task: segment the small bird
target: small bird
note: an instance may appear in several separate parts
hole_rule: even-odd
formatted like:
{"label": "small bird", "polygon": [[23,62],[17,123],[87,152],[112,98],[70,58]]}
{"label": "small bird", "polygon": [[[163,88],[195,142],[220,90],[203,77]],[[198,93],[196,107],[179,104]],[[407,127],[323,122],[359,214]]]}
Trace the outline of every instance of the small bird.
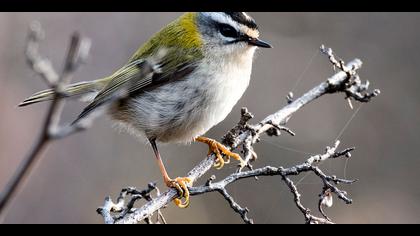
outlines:
{"label": "small bird", "polygon": [[[188,12],[163,28],[138,49],[125,66],[108,77],[92,81],[68,85],[63,96],[81,98],[91,97],[90,102],[73,123],[73,125],[83,121],[97,112],[104,111],[118,124],[130,133],[136,136],[146,137],[153,148],[165,184],[178,190],[180,197],[174,201],[176,205],[183,208],[189,205],[188,184],[192,181],[187,177],[171,179],[168,175],[157,148],[157,142],[166,143],[180,143],[201,142],[209,145],[209,154],[216,153],[215,168],[221,168],[231,157],[243,163],[241,156],[230,151],[219,142],[202,136],[211,128],[224,120],[247,89],[251,75],[254,54],[257,48],[271,48],[270,44],[259,39],[259,29],[254,19],[244,12]],[[24,106],[53,99],[54,95],[52,90],[45,90],[32,95],[18,106]]]}

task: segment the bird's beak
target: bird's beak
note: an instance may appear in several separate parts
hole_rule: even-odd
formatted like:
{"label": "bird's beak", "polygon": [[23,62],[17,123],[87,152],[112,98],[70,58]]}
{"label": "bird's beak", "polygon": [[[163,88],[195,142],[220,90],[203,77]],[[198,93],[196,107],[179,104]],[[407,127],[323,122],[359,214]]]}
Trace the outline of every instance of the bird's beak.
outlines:
{"label": "bird's beak", "polygon": [[264,48],[273,48],[270,44],[264,41],[257,38],[249,38],[247,42],[248,42],[249,45],[251,45]]}

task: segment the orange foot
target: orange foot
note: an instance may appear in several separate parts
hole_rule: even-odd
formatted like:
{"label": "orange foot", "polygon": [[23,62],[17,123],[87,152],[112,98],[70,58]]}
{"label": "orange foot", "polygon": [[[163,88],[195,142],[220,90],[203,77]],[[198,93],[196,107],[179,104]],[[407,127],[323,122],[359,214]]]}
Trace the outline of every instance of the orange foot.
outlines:
{"label": "orange foot", "polygon": [[[195,141],[204,143],[208,145],[209,147],[209,151],[208,155],[212,154],[213,152],[216,156],[216,162],[214,166],[215,168],[219,169],[223,168],[224,165],[229,163],[231,157],[235,159],[236,160],[240,161],[240,166],[243,167],[245,166],[245,162],[244,162],[239,154],[229,151],[224,145],[220,143],[215,140],[204,137],[196,137]],[[222,154],[226,156],[226,161],[223,159]]]}
{"label": "orange foot", "polygon": [[[179,193],[180,197],[174,200],[175,205],[176,205],[181,208],[185,208],[189,206],[190,200],[190,196],[187,184],[191,183],[192,181],[190,178],[186,177],[177,177],[179,178],[165,180],[165,183],[168,187],[177,189],[178,193]],[[184,202],[181,198],[185,198]]]}

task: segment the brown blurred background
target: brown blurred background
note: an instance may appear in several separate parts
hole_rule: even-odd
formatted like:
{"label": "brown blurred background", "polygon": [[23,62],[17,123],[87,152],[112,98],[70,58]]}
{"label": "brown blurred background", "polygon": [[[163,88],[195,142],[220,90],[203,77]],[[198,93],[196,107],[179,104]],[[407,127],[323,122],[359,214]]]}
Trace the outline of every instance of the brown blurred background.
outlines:
{"label": "brown blurred background", "polygon": [[[419,73],[420,59],[420,14],[406,13],[250,13],[260,25],[262,38],[274,44],[273,50],[259,50],[256,60],[250,88],[228,118],[208,133],[210,137],[219,138],[238,121],[241,106],[246,106],[254,113],[256,122],[285,105],[285,97],[308,66],[302,81],[293,92],[298,96],[332,75],[333,71],[327,59],[320,55],[313,57],[321,44],[332,47],[338,55],[347,61],[357,57],[363,60],[364,66],[360,72],[362,79],[371,81],[372,88],[380,88],[382,93],[374,102],[364,105],[343,134],[341,148],[357,146],[350,161],[338,160],[325,162],[321,167],[328,173],[361,180],[352,186],[344,186],[355,202],[350,206],[335,199],[335,206],[327,211],[333,220],[340,223],[420,223],[420,187],[418,183],[420,163],[418,152],[420,125],[419,95],[420,85]],[[71,33],[76,30],[91,38],[93,43],[89,61],[76,75],[75,81],[92,80],[109,74],[123,65],[140,44],[180,13],[0,13],[0,187],[3,187],[38,136],[47,105],[43,104],[18,109],[16,105],[30,94],[45,88],[45,84],[26,66],[23,50],[28,26],[32,20],[39,20],[46,31],[46,38],[41,47],[42,53],[50,58],[56,67],[60,68]],[[116,196],[123,187],[130,186],[145,187],[150,181],[158,181],[161,187],[161,178],[150,147],[123,133],[118,133],[107,118],[99,118],[91,129],[52,144],[10,207],[5,223],[102,223],[102,218],[94,212],[107,195]],[[350,110],[342,95],[329,95],[318,100],[295,115],[287,125],[297,133],[296,137],[283,136],[275,138],[266,137],[256,148],[260,157],[254,166],[289,166],[304,161],[310,153],[319,153],[335,139],[354,111]],[[269,177],[258,180],[246,180],[231,186],[229,190],[239,203],[252,209],[250,215],[257,223],[303,223],[303,217],[293,204],[292,196],[278,177]],[[191,206],[184,211],[171,205],[164,211],[169,223],[241,223],[240,217],[231,210],[218,193],[193,197]],[[160,148],[170,173],[173,177],[183,175],[204,158],[207,148],[200,143],[189,146],[165,145]],[[319,179],[309,176],[299,184],[304,203],[315,211],[321,186]],[[82,104],[70,101],[64,113],[64,121],[69,122],[80,112]],[[211,170],[219,178],[230,172],[235,165],[228,165],[223,171]]]}

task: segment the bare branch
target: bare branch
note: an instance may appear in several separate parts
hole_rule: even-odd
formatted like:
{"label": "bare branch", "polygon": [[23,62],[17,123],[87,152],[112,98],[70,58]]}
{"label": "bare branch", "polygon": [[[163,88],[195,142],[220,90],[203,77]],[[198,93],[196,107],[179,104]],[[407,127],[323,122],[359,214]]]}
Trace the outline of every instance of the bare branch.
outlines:
{"label": "bare branch", "polygon": [[44,37],[44,33],[39,22],[33,22],[30,27],[26,45],[25,53],[28,64],[37,75],[42,78],[47,85],[54,91],[54,96],[48,110],[43,126],[41,134],[31,151],[24,159],[11,179],[1,194],[0,199],[0,216],[4,213],[6,207],[18,190],[34,165],[40,158],[42,152],[51,141],[61,138],[63,138],[87,128],[86,126],[60,127],[59,123],[64,103],[63,88],[71,81],[71,76],[88,55],[90,47],[90,40],[82,38],[78,33],[73,34],[65,62],[65,67],[60,76],[53,67],[51,62],[38,52],[40,40]]}
{"label": "bare branch", "polygon": [[32,68],[32,70],[36,73],[46,82],[49,87],[53,87],[59,79],[59,75],[54,69],[51,62],[47,59],[42,57],[38,51],[39,47],[39,42],[46,36],[42,28],[40,23],[35,21],[31,23],[29,31],[27,38],[26,48],[25,53],[28,65]]}
{"label": "bare branch", "polygon": [[[140,199],[144,199],[147,201],[152,201],[151,192],[155,190],[159,193],[159,191],[156,186],[156,183],[150,183],[146,189],[140,191],[135,189],[134,187],[128,187],[123,189],[120,193],[115,204],[109,196],[105,199],[104,206],[97,209],[97,212],[103,216],[105,223],[109,224],[113,223],[117,220],[122,218],[126,215],[133,212],[134,208],[134,204]],[[157,222],[161,221],[166,224],[165,220],[162,215],[159,211]],[[127,196],[131,197],[126,205],[125,203]],[[148,223],[151,223],[151,219],[147,217]],[[119,214],[112,214],[117,213]]]}
{"label": "bare branch", "polygon": [[[350,98],[352,98],[358,102],[367,103],[373,98],[380,94],[380,90],[376,89],[371,92],[368,92],[370,81],[366,81],[363,85],[359,77],[357,74],[355,68],[351,67],[348,65],[346,66],[343,60],[337,59],[333,52],[332,48],[326,48],[323,44],[321,47],[321,52],[329,57],[330,61],[333,65],[334,69],[338,68],[339,69],[347,74],[348,80],[344,83],[338,84],[338,85],[342,86],[341,90],[346,93],[346,99],[348,99],[350,107],[353,108]],[[337,84],[330,84],[336,86]]]}
{"label": "bare branch", "polygon": [[[350,149],[346,149],[345,151],[336,151],[338,145],[332,148],[327,148],[327,151],[323,154],[309,157],[304,163],[288,168],[278,167],[273,167],[269,166],[249,171],[235,173],[218,182],[213,183],[215,176],[212,176],[203,186],[193,187],[189,188],[191,197],[211,192],[219,192],[227,201],[233,210],[239,214],[245,223],[252,224],[253,220],[248,218],[247,214],[249,210],[240,206],[229,194],[226,188],[229,185],[243,179],[259,176],[281,176],[283,180],[289,188],[295,197],[294,198],[295,203],[298,208],[304,215],[307,222],[319,221],[317,223],[332,223],[330,219],[326,217],[325,213],[320,209],[321,212],[325,217],[328,222],[321,220],[315,216],[311,215],[309,209],[304,207],[300,201],[300,194],[296,186],[288,176],[294,176],[306,172],[312,172],[317,175],[328,189],[331,189],[329,193],[334,193],[341,199],[347,203],[351,203],[351,199],[347,197],[347,193],[339,189],[336,185],[341,184],[351,184],[355,182],[354,180],[350,180],[340,179],[334,176],[329,176],[325,174],[317,167],[313,166],[315,157],[323,157],[318,159],[318,162],[324,161],[328,159],[333,159],[346,156]],[[125,202],[121,202],[122,196],[125,197],[125,190],[123,190],[115,205],[108,197],[105,201],[104,207],[100,208],[106,223],[126,223],[124,217],[114,217],[114,221],[109,222],[107,216],[113,212],[121,211],[120,206]]]}
{"label": "bare branch", "polygon": [[[268,116],[256,125],[247,124],[254,116],[244,107],[241,112],[241,118],[237,125],[228,132],[223,138],[223,143],[231,150],[242,147],[242,151],[249,170],[244,172],[240,169],[219,182],[215,183],[210,180],[203,186],[189,188],[192,196],[216,191],[222,194],[233,210],[240,214],[245,223],[254,222],[247,217],[248,209],[240,207],[228,193],[224,187],[241,179],[252,177],[280,175],[293,194],[296,206],[303,214],[307,223],[324,223],[328,224],[333,223],[326,215],[322,207],[333,203],[331,194],[335,194],[338,198],[349,204],[352,202],[345,191],[340,190],[336,185],[341,184],[352,184],[357,180],[348,180],[326,175],[315,164],[326,160],[342,157],[349,158],[354,148],[349,148],[339,152],[336,147],[341,143],[337,140],[333,147],[327,147],[325,153],[309,157],[305,163],[285,169],[281,167],[277,168],[269,166],[253,170],[251,162],[256,160],[257,155],[253,148],[254,144],[260,140],[260,136],[264,134],[277,136],[283,131],[295,136],[292,131],[284,126],[291,117],[295,113],[304,106],[324,95],[334,93],[344,93],[346,98],[353,97],[356,101],[367,102],[372,98],[379,95],[379,89],[367,94],[368,83],[362,84],[356,71],[362,67],[362,61],[356,59],[346,64],[341,60],[337,60],[332,50],[321,46],[321,51],[327,55],[335,68],[341,70],[333,76],[293,101],[293,93],[287,96],[288,104],[277,112]],[[302,205],[297,187],[288,176],[298,175],[304,172],[312,172],[321,179],[324,185],[323,197],[320,201],[319,209],[323,219],[310,214],[310,210]],[[168,205],[173,200],[179,196],[176,190],[170,189],[124,217],[110,223],[121,224],[129,224],[138,223],[150,217],[157,211]],[[215,161],[215,155],[210,155],[190,171],[187,176],[194,182],[210,170]],[[360,95],[364,99],[357,99]]]}

